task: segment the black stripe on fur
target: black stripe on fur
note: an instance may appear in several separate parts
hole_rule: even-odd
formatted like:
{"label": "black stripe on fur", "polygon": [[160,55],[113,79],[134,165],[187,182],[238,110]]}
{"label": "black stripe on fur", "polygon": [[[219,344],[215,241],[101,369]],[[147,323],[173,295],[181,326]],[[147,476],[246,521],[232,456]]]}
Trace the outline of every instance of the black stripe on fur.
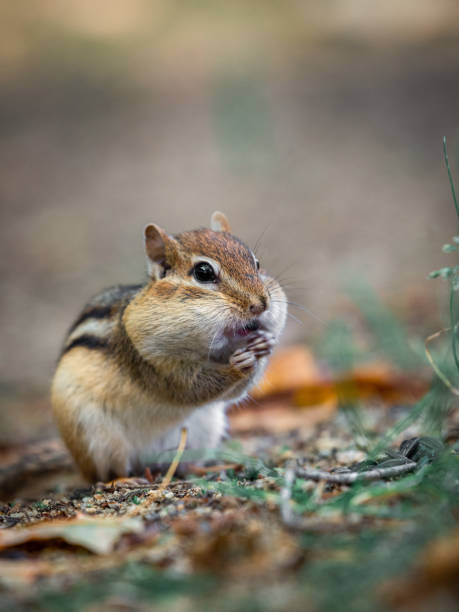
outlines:
{"label": "black stripe on fur", "polygon": [[79,346],[84,347],[91,350],[97,350],[104,349],[108,347],[108,342],[105,340],[92,335],[84,334],[74,339],[68,346],[63,349],[62,356],[74,348]]}
{"label": "black stripe on fur", "polygon": [[69,331],[68,334],[71,334],[80,324],[89,319],[99,319],[110,318],[112,313],[112,306],[95,306],[87,310],[83,311],[76,321],[74,322]]}

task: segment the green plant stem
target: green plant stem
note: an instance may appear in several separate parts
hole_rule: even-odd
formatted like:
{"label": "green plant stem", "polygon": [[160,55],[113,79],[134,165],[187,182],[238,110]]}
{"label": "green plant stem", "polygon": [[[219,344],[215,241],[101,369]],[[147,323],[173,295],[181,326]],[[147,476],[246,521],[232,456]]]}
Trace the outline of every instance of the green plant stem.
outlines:
{"label": "green plant stem", "polygon": [[452,350],[455,363],[458,370],[459,370],[459,360],[457,351],[456,340],[456,322],[454,312],[454,299],[455,295],[454,284],[454,276],[450,282],[450,294],[449,305],[451,322],[452,340]]}
{"label": "green plant stem", "polygon": [[444,136],[443,141],[443,146],[445,162],[447,168],[448,176],[451,188],[452,195],[457,215],[459,221],[459,207],[456,196],[454,184],[448,158],[446,142],[446,136]]}

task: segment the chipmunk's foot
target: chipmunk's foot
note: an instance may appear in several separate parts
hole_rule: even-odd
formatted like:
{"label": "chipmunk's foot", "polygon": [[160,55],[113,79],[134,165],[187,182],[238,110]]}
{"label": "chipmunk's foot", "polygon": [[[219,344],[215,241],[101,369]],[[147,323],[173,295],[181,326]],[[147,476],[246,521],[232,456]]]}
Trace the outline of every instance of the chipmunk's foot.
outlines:
{"label": "chipmunk's foot", "polygon": [[110,480],[105,483],[104,482],[105,486],[118,487],[126,486],[127,487],[141,486],[150,484],[150,481],[146,478],[134,476],[128,476],[126,477],[121,477]]}

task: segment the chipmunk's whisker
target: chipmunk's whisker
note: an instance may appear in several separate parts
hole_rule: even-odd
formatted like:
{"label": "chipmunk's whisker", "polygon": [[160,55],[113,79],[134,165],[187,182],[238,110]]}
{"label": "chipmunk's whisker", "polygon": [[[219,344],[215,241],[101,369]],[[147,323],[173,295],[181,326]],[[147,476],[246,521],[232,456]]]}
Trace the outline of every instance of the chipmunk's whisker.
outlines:
{"label": "chipmunk's whisker", "polygon": [[305,326],[304,322],[300,320],[300,319],[296,317],[291,313],[287,312],[287,316],[291,318],[293,320],[299,324],[303,326]]}
{"label": "chipmunk's whisker", "polygon": [[324,320],[323,320],[317,315],[313,312],[304,306],[296,303],[289,300],[272,300],[273,303],[279,303],[286,304],[295,308],[297,308],[303,311],[311,316],[324,325],[326,324]]}
{"label": "chipmunk's whisker", "polygon": [[259,247],[263,238],[270,227],[271,227],[272,223],[268,223],[263,230],[256,241],[256,242],[252,250],[253,250],[253,252],[257,254],[257,250]]}
{"label": "chipmunk's whisker", "polygon": [[322,319],[312,311],[306,307],[295,302],[289,301],[287,301],[287,304],[294,307],[299,309],[310,315],[324,325],[326,324],[324,320]]}
{"label": "chipmunk's whisker", "polygon": [[272,275],[272,278],[276,280],[280,283],[280,279],[284,273],[285,274],[288,271],[294,266],[295,266],[300,263],[300,259],[296,257],[296,259],[292,261],[282,268],[280,272],[276,274]]}
{"label": "chipmunk's whisker", "polygon": [[210,358],[210,355],[212,351],[214,342],[218,333],[220,333],[219,332],[218,328],[213,335],[212,339],[210,343],[207,359],[209,362]]}

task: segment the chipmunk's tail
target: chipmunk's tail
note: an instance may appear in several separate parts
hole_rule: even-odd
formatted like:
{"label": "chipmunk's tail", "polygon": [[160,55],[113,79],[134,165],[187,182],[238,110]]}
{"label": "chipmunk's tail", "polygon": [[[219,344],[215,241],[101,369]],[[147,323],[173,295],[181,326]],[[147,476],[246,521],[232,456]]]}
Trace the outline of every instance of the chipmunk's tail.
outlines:
{"label": "chipmunk's tail", "polygon": [[53,474],[61,471],[66,472],[75,470],[71,457],[61,442],[57,438],[49,441],[30,444],[23,447],[14,449],[13,458],[0,465],[0,500],[6,500],[12,496],[15,492],[27,486],[34,479]]}

